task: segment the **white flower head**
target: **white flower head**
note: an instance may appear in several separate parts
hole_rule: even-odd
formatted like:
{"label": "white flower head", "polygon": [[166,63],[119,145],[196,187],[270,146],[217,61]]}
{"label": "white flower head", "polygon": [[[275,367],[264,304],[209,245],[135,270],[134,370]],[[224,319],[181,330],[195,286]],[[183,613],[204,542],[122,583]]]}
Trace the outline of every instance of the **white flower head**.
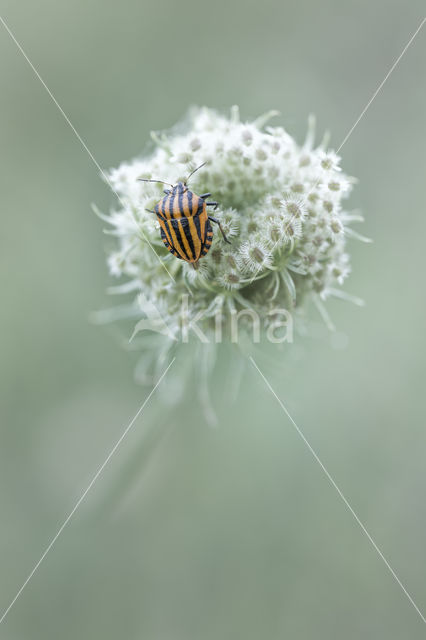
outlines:
{"label": "white flower head", "polygon": [[233,269],[228,269],[223,271],[218,275],[217,280],[218,284],[225,289],[231,290],[240,288],[241,284],[241,274],[237,270]]}
{"label": "white flower head", "polygon": [[271,250],[269,248],[269,243],[265,241],[263,233],[257,233],[239,246],[239,257],[238,262],[242,270],[249,273],[256,273],[261,270],[270,269],[273,262],[273,258]]}
{"label": "white flower head", "polygon": [[[242,309],[255,309],[265,323],[272,306],[293,310],[299,308],[309,297],[334,295],[350,271],[345,239],[351,233],[348,224],[357,219],[345,210],[345,200],[351,192],[354,180],[345,175],[340,167],[340,158],[321,144],[314,148],[314,133],[311,126],[305,143],[300,145],[280,126],[265,126],[270,115],[248,122],[240,121],[238,109],[233,108],[229,117],[207,108],[192,109],[183,124],[168,132],[153,134],[154,146],[151,154],[122,164],[109,172],[108,179],[120,198],[121,207],[107,216],[100,215],[112,225],[116,243],[108,258],[111,275],[128,277],[121,290],[143,293],[145,299],[159,307],[166,324],[177,328],[180,324],[180,299],[188,294],[187,315],[191,318],[199,317],[200,312],[209,310],[197,324],[207,333],[212,330],[212,310],[222,312],[221,325],[226,333],[231,314]],[[163,184],[137,181],[139,177],[162,180],[174,185],[203,163],[190,179],[189,190],[199,195],[211,192],[210,200],[218,203],[217,211],[208,210],[220,223],[231,245],[226,244],[217,225],[212,223],[214,234],[212,245],[206,256],[199,259],[199,270],[171,254],[164,245],[154,207],[164,195]]]}

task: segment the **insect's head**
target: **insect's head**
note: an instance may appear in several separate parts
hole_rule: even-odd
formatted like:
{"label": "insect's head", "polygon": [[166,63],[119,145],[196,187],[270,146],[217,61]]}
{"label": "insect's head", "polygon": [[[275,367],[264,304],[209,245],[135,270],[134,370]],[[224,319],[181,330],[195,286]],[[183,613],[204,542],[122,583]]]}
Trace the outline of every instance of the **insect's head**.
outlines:
{"label": "insect's head", "polygon": [[188,188],[185,182],[179,181],[173,188],[172,192],[177,194],[184,193]]}
{"label": "insect's head", "polygon": [[192,175],[206,164],[208,163],[204,162],[194,169],[187,177],[184,182],[179,181],[175,186],[171,184],[161,180],[141,178],[138,178],[139,181],[151,182],[164,184],[172,187],[172,192],[183,192],[187,190],[187,184]]}

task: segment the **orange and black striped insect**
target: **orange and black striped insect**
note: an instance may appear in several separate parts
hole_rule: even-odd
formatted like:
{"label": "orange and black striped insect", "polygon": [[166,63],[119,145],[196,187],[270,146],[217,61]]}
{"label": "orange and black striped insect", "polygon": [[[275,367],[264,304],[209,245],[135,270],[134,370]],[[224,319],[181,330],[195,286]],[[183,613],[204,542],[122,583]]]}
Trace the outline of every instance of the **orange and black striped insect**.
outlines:
{"label": "orange and black striped insect", "polygon": [[[193,264],[194,268],[198,268],[198,260],[207,254],[211,246],[213,235],[212,222],[217,224],[225,241],[230,245],[219,221],[208,213],[207,206],[213,206],[215,210],[219,204],[214,201],[206,201],[212,193],[206,193],[199,196],[189,190],[187,183],[190,177],[205,164],[205,162],[193,171],[184,182],[179,182],[175,185],[168,185],[172,188],[164,190],[165,195],[155,206],[153,211],[149,211],[156,214],[159,221],[162,240],[168,250],[178,258]],[[163,184],[169,184],[163,181],[138,178],[146,182],[159,182]]]}

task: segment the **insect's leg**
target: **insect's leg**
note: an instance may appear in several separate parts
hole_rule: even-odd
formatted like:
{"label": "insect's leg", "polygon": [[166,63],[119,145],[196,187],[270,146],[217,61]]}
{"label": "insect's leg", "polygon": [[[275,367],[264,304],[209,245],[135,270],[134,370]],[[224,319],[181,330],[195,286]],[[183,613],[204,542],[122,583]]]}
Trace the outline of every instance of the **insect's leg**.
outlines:
{"label": "insect's leg", "polygon": [[200,194],[200,198],[204,199],[210,197],[211,195],[211,193],[206,193],[201,195]]}
{"label": "insect's leg", "polygon": [[157,213],[153,210],[145,209],[146,211],[152,213]]}
{"label": "insect's leg", "polygon": [[164,192],[167,196],[171,191],[170,189],[165,189]]}
{"label": "insect's leg", "polygon": [[213,206],[214,208],[214,210],[216,210],[218,206],[218,203],[216,201],[212,201],[210,202],[206,202],[206,205],[209,206]]}
{"label": "insect's leg", "polygon": [[224,240],[229,244],[231,244],[231,243],[227,238],[222,228],[221,224],[219,220],[211,216],[208,216],[208,219],[218,225]]}

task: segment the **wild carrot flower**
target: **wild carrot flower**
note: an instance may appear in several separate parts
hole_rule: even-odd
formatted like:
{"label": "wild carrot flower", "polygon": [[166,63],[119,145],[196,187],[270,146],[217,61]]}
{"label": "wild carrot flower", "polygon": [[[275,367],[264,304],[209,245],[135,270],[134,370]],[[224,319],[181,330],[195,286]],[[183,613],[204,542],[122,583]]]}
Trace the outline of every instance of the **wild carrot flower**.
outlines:
{"label": "wild carrot flower", "polygon": [[[314,300],[324,318],[326,314],[323,302],[333,295],[346,296],[340,288],[351,269],[346,246],[347,235],[354,234],[347,225],[359,219],[344,207],[355,180],[341,172],[339,157],[322,144],[314,148],[314,125],[311,118],[306,140],[301,146],[280,126],[269,126],[268,122],[276,113],[272,112],[251,122],[240,122],[238,109],[233,107],[229,118],[205,107],[192,110],[185,122],[168,132],[152,134],[154,148],[149,155],[124,163],[109,172],[108,177],[120,200],[119,206],[103,217],[111,226],[116,243],[108,258],[110,274],[124,280],[114,291],[137,295],[132,314],[141,319],[134,332],[145,329],[153,306],[166,328],[162,333],[162,342],[150,340],[157,355],[182,340],[183,306],[185,323],[196,322],[197,329],[210,343],[220,324],[221,337],[230,336],[232,318],[242,310],[251,310],[258,315],[262,333],[270,325],[277,309],[286,310],[294,316],[307,300]],[[201,163],[207,163],[191,177],[190,189],[197,194],[209,192],[220,205],[214,215],[219,219],[231,245],[225,244],[216,226],[212,246],[208,254],[200,260],[199,270],[170,254],[164,246],[155,214],[149,212],[163,196],[163,185],[141,181],[137,178],[158,179],[176,185]]]}

